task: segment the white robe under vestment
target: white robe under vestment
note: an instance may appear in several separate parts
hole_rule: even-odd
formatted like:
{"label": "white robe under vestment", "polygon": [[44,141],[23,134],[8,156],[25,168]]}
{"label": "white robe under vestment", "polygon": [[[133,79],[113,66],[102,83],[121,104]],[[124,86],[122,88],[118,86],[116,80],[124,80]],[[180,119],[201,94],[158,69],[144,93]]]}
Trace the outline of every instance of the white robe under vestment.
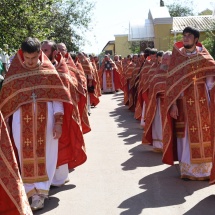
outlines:
{"label": "white robe under vestment", "polygon": [[[191,179],[199,179],[203,178],[202,179],[209,177],[210,175],[211,170],[212,166],[212,162],[208,162],[197,164],[192,164],[190,160],[190,149],[188,133],[188,124],[189,123],[185,122],[185,137],[183,138],[177,138],[177,145],[178,157],[181,175],[183,178],[183,176],[187,176]],[[207,91],[211,89],[213,85],[214,81],[213,82],[213,77],[209,77],[207,78],[206,79],[206,87]],[[208,97],[209,99],[209,95],[208,93]]]}
{"label": "white robe under vestment", "polygon": [[[24,184],[25,190],[28,196],[29,197],[30,197],[35,194],[35,193],[40,194],[48,195],[48,193],[56,168],[57,161],[58,155],[58,139],[54,139],[53,134],[54,118],[54,114],[57,113],[64,113],[63,105],[62,102],[52,101],[54,102],[47,102],[48,110],[47,128],[46,139],[46,166],[47,174],[49,179],[48,181],[32,183],[33,184],[25,183]],[[22,163],[21,156],[20,146],[21,122],[21,114],[20,116],[21,111],[19,108],[13,115],[12,128],[14,141],[18,151],[19,159],[20,163]]]}
{"label": "white robe under vestment", "polygon": [[163,149],[163,145],[162,138],[163,140],[162,131],[162,122],[160,106],[160,98],[157,98],[157,106],[155,115],[154,119],[152,123],[152,138],[153,140],[152,144],[154,149],[157,150],[158,150],[162,151]]}

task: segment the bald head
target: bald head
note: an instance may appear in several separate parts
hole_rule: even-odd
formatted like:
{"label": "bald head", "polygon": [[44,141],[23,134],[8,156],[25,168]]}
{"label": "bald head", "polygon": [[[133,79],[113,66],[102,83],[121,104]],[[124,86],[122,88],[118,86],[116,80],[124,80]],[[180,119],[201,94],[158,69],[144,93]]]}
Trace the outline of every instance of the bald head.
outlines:
{"label": "bald head", "polygon": [[65,57],[66,53],[67,53],[67,49],[65,44],[63,43],[58,43],[57,46],[58,50],[59,50],[63,57]]}

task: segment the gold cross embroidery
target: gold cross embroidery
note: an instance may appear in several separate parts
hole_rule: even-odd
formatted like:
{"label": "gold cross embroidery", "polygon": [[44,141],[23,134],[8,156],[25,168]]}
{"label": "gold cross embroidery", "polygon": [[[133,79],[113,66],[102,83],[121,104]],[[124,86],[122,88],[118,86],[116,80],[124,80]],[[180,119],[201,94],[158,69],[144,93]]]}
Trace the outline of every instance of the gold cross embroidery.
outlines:
{"label": "gold cross embroidery", "polygon": [[32,118],[27,115],[24,119],[28,124],[29,122]]}
{"label": "gold cross embroidery", "polygon": [[37,96],[33,91],[31,98],[32,98],[34,103],[36,102],[36,98]]}
{"label": "gold cross embroidery", "polygon": [[28,138],[27,139],[24,143],[25,143],[28,147],[31,142]]}
{"label": "gold cross embroidery", "polygon": [[41,146],[43,142],[44,142],[41,138],[40,136],[40,139],[38,141]]}
{"label": "gold cross embroidery", "polygon": [[196,74],[193,78],[194,84],[195,84],[197,79],[196,76]]}
{"label": "gold cross embroidery", "polygon": [[207,131],[210,127],[205,124],[203,128],[203,130],[206,130]]}
{"label": "gold cross embroidery", "polygon": [[206,99],[201,97],[200,103],[201,102],[203,105],[204,103],[206,100]]}
{"label": "gold cross embroidery", "polygon": [[192,103],[194,103],[194,101],[190,98],[190,99],[186,102],[190,104],[191,107]]}
{"label": "gold cross embroidery", "polygon": [[42,122],[45,118],[42,114],[39,118],[40,121]]}
{"label": "gold cross embroidery", "polygon": [[190,129],[193,133],[198,129],[196,128],[195,128],[194,124]]}

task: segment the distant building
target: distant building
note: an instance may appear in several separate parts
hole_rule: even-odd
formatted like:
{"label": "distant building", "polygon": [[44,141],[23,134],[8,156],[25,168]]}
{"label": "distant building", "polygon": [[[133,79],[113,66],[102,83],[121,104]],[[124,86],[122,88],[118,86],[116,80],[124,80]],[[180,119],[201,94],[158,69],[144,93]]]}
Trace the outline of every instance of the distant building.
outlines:
{"label": "distant building", "polygon": [[188,26],[196,27],[200,32],[200,41],[205,40],[205,31],[210,30],[215,31],[215,10],[212,15],[198,16],[176,17],[171,17],[168,10],[167,6],[160,6],[162,7],[154,8],[150,9],[148,13],[148,19],[142,20],[138,22],[130,21],[129,26],[129,30],[128,34],[121,34],[115,35],[115,41],[109,41],[103,49],[103,52],[110,51],[114,54],[120,54],[124,57],[131,53],[132,53],[131,48],[132,44],[135,44],[139,46],[141,51],[144,51],[146,47],[154,47],[160,50],[168,50],[172,41],[176,41],[177,35],[182,33],[183,29]]}
{"label": "distant building", "polygon": [[103,49],[103,52],[106,54],[114,55],[115,51],[115,41],[109,41],[105,46]]}

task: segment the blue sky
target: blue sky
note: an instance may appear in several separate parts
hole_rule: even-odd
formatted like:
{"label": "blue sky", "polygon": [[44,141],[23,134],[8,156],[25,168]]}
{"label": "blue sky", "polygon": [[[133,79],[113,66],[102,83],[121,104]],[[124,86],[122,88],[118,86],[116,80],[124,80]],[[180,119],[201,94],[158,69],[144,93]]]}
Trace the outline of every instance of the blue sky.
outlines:
{"label": "blue sky", "polygon": [[[97,54],[101,52],[106,43],[111,40],[114,40],[114,34],[127,34],[128,32],[129,21],[134,20],[145,20],[148,16],[149,8],[156,7],[160,6],[160,0],[87,0],[90,2],[95,2],[95,6],[92,17],[93,21],[91,25],[93,30],[86,32],[85,36],[89,42],[81,49],[87,53],[93,53]],[[215,6],[215,0],[193,0],[193,6],[191,6],[190,1],[186,0],[188,6],[194,8],[194,14],[200,12],[208,8],[212,10]],[[164,0],[165,5],[171,4],[177,0]]]}

